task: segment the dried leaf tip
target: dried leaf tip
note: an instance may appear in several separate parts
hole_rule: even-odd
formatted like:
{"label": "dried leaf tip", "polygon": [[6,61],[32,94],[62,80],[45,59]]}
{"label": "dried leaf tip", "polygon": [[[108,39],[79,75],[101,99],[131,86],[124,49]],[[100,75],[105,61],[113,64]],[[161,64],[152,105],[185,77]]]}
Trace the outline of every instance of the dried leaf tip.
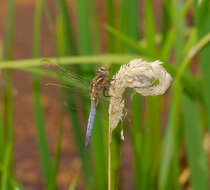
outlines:
{"label": "dried leaf tip", "polygon": [[172,81],[171,75],[161,66],[162,62],[158,61],[150,62],[143,61],[142,59],[135,59],[126,64],[121,66],[118,72],[114,76],[111,82],[109,92],[110,97],[109,112],[109,126],[111,130],[115,129],[118,123],[123,117],[123,113],[124,105],[123,94],[127,88],[131,88],[138,93],[144,96],[154,96],[164,94],[169,87]]}

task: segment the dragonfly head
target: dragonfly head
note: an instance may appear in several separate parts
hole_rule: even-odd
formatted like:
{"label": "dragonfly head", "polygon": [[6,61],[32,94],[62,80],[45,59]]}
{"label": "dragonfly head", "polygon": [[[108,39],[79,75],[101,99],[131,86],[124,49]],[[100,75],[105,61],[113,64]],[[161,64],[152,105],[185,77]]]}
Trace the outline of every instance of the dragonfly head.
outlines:
{"label": "dragonfly head", "polygon": [[98,74],[102,76],[108,75],[109,74],[109,70],[108,67],[103,66],[98,69]]}

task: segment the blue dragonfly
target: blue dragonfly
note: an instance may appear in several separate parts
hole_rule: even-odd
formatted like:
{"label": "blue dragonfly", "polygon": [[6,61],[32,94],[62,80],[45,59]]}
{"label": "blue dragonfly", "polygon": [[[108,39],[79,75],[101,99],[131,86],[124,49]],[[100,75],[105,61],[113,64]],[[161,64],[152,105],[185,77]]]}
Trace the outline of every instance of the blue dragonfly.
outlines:
{"label": "blue dragonfly", "polygon": [[106,84],[108,83],[109,79],[108,74],[109,76],[109,73],[108,68],[104,67],[102,67],[98,69],[98,71],[97,76],[93,79],[90,85],[90,89],[89,91],[91,98],[91,110],[89,116],[88,122],[86,135],[86,139],[85,146],[87,147],[89,144],[91,138],[92,132],[93,127],[96,113],[96,109],[98,102],[99,97],[103,90],[103,93],[106,88]]}
{"label": "blue dragonfly", "polygon": [[[109,84],[109,71],[107,67],[103,66],[98,69],[97,74],[94,78],[90,84],[87,79],[85,79],[73,73],[68,71],[63,67],[58,64],[56,64],[56,65],[61,72],[61,80],[66,81],[70,80],[71,81],[71,85],[78,87],[78,85],[81,89],[86,90],[87,86],[89,86],[89,93],[91,101],[91,107],[89,115],[87,127],[86,132],[85,146],[88,147],[89,144],[91,139],[93,126],[94,126],[94,122],[96,113],[96,109],[98,104],[100,95],[103,93],[104,96],[107,97],[106,93],[108,82]],[[57,86],[66,87],[70,87],[64,82],[66,84],[62,85],[53,83],[47,83],[47,85],[53,85]]]}

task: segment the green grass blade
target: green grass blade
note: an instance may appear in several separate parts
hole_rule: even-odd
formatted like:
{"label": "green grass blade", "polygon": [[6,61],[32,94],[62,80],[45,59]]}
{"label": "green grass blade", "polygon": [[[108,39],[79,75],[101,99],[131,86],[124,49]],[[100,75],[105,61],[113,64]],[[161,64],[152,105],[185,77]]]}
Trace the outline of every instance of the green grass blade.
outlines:
{"label": "green grass blade", "polygon": [[[23,188],[11,175],[7,177],[9,178],[8,179],[9,183],[13,189],[18,188],[16,189],[23,190]],[[2,177],[2,173],[4,172],[5,168],[5,166],[3,162],[1,162],[0,167],[0,172]],[[5,156],[3,160],[4,160],[5,163]],[[8,175],[8,173],[5,174]],[[8,144],[7,147],[9,146]]]}
{"label": "green grass blade", "polygon": [[[3,74],[6,84],[3,94],[4,111],[3,114],[2,121],[1,136],[4,137],[1,141],[1,145],[4,146],[1,151],[3,160],[2,159],[3,169],[0,184],[2,190],[6,190],[10,187],[10,183],[9,179],[12,174],[13,149],[14,137],[13,138],[14,133],[13,122],[13,85],[10,70],[6,70]],[[12,58],[13,50],[14,24],[15,2],[14,0],[9,0],[7,5],[8,5],[6,30],[5,33],[6,33],[4,47],[5,47],[3,57],[4,59],[8,60]]]}
{"label": "green grass blade", "polygon": [[89,22],[88,2],[87,0],[77,0],[77,9],[78,27],[78,34],[80,47],[79,49],[81,54],[90,54],[92,53],[91,40],[90,28],[88,24]]}
{"label": "green grass blade", "polygon": [[[11,144],[13,144],[13,100],[12,83],[11,74],[9,70],[6,70],[4,74],[5,80],[7,84],[6,88],[5,86],[4,99],[4,114],[2,120],[3,118],[4,131],[2,131],[3,135],[6,135],[7,133],[6,141]],[[15,4],[14,0],[9,0],[8,3],[8,13],[7,17],[6,34],[5,39],[6,37],[5,44],[4,54],[3,58],[6,60],[8,60],[12,58],[13,48],[13,42],[14,20]]]}
{"label": "green grass blade", "polygon": [[181,12],[181,17],[182,17],[186,16],[187,12],[193,3],[193,0],[189,0],[185,2],[183,9]]}
{"label": "green grass blade", "polygon": [[142,112],[142,105],[141,98],[139,94],[135,94],[132,99],[131,103],[132,113],[132,124],[133,129],[131,133],[131,136],[133,144],[135,161],[134,163],[135,165],[134,169],[135,175],[135,181],[136,189],[141,189],[142,185],[142,167],[140,163],[141,162],[143,139],[143,130],[142,119],[143,121]]}
{"label": "green grass blade", "polygon": [[50,29],[52,32],[54,29],[54,24],[52,16],[52,14],[48,5],[48,2],[45,0],[43,0],[44,8],[44,12],[46,16],[47,22]]}
{"label": "green grass blade", "polygon": [[[69,52],[68,54],[68,49],[71,49],[71,46],[67,43],[65,42],[68,42],[68,38],[67,36],[69,35],[66,35],[68,31],[65,29],[69,26],[66,26],[65,20],[63,19],[63,15],[61,14],[59,14],[56,19],[57,27],[56,25],[57,29],[56,33],[57,35],[56,48],[57,54],[58,56],[65,55],[63,56],[70,54]],[[63,34],[62,37],[59,37],[60,34]],[[73,51],[75,51],[74,49]]]}
{"label": "green grass blade", "polygon": [[189,65],[191,60],[193,59],[195,55],[199,53],[204,48],[209,45],[210,39],[210,33],[206,35],[201,39],[192,47],[191,48],[183,61],[182,65],[180,66],[176,76],[177,78],[181,79],[181,75],[182,76]]}
{"label": "green grass blade", "polygon": [[91,141],[92,147],[92,151],[94,166],[95,171],[96,189],[106,190],[107,188],[107,157],[106,159],[107,154],[106,149],[104,136],[106,128],[108,127],[104,126],[104,121],[102,120],[108,119],[108,115],[107,110],[102,109],[98,109],[97,112],[95,120],[93,132]]}
{"label": "green grass blade", "polygon": [[109,64],[115,63],[116,64],[123,64],[127,63],[131,60],[135,58],[137,58],[140,56],[133,54],[135,55],[129,54],[125,55],[121,54],[101,54],[101,55],[81,56],[70,56],[54,58],[45,58],[41,59],[37,58],[36,59],[16,60],[0,61],[0,69],[6,69],[13,68],[13,69],[34,67],[39,66],[46,66],[50,64],[55,65],[55,63],[58,64],[67,65],[86,64],[90,63],[95,64],[99,63],[102,64],[104,63]]}
{"label": "green grass blade", "polygon": [[[90,188],[92,181],[92,176],[90,164],[89,159],[89,155],[85,148],[83,135],[81,127],[80,119],[78,113],[71,109],[72,104],[75,108],[77,103],[75,97],[76,97],[73,91],[65,90],[63,95],[67,102],[69,116],[72,122],[72,130],[74,134],[76,146],[77,146],[77,150],[81,160],[82,164],[83,171],[87,189]],[[65,32],[67,26],[65,26],[66,24],[65,22],[64,24],[62,19],[58,19],[58,27],[59,27],[57,31],[57,48],[58,56],[69,55],[68,51],[66,51],[69,45],[65,43],[65,39],[67,39],[66,35],[69,33]],[[75,67],[67,67],[68,69],[75,70]],[[60,63],[61,59],[60,58],[55,62]],[[75,53],[78,50],[74,50]]]}
{"label": "green grass blade", "polygon": [[[137,41],[139,37],[138,18],[138,1],[134,0],[129,1],[125,0],[121,0],[120,5],[120,31],[125,34],[127,35],[133,40]],[[128,50],[128,47],[123,42],[119,40],[122,51],[124,50]],[[114,28],[109,28],[109,30],[112,29],[112,32]],[[131,52],[133,49],[129,48]],[[116,30],[115,31],[116,33]]]}
{"label": "green grass blade", "polygon": [[[111,28],[115,27],[115,9],[114,0],[107,0],[107,22],[108,26],[113,27]],[[114,37],[111,33],[108,32],[107,35],[107,39],[108,51],[111,53],[115,52],[116,48],[116,41]]]}
{"label": "green grass blade", "polygon": [[68,189],[69,190],[76,190],[76,188],[78,180],[78,175],[76,175],[73,180],[71,184]]}
{"label": "green grass blade", "polygon": [[[69,55],[73,55],[77,54],[77,48],[75,40],[75,37],[73,31],[73,27],[69,16],[68,7],[66,1],[67,0],[55,0],[58,5],[59,9],[60,16],[64,23],[63,26],[64,27],[63,31],[63,35],[67,40],[67,48],[65,54]],[[61,37],[60,35],[59,37]]]}
{"label": "green grass blade", "polygon": [[170,108],[170,112],[169,113],[167,127],[165,135],[163,142],[163,144],[161,156],[161,160],[159,178],[159,189],[161,190],[165,190],[168,185],[169,174],[171,167],[172,159],[174,154],[175,148],[175,143],[177,135],[178,129],[178,120],[179,116],[178,116],[181,89],[179,82],[178,83],[174,83],[173,92],[171,101],[172,101]]}
{"label": "green grass blade", "polygon": [[7,21],[6,30],[5,34],[6,34],[5,38],[4,51],[4,59],[11,59],[13,51],[13,45],[14,29],[14,19],[15,9],[15,5],[14,0],[9,0],[8,3],[8,10]]}
{"label": "green grass blade", "polygon": [[93,52],[97,53],[101,53],[101,43],[99,29],[99,23],[97,14],[96,9],[96,2],[98,1],[94,0],[90,0],[88,4],[89,5],[88,7],[90,11],[89,10],[90,14],[89,19],[91,35],[92,39]]}
{"label": "green grass blade", "polygon": [[[33,78],[33,91],[34,111],[35,122],[37,134],[37,141],[40,153],[40,157],[46,188],[47,189],[49,189],[51,169],[51,163],[49,150],[47,142],[45,129],[44,126],[44,116],[43,109],[41,103],[41,96],[40,79],[38,75],[34,75]],[[35,58],[39,57],[40,51],[40,34],[41,30],[40,30],[42,14],[43,2],[42,0],[38,0],[36,3],[34,22],[34,28],[33,49],[33,55]]]}
{"label": "green grass blade", "polygon": [[33,57],[36,58],[40,56],[40,35],[41,31],[40,31],[42,16],[42,8],[43,4],[42,0],[38,0],[40,1],[37,1],[35,9],[34,18],[34,23],[33,40]]}
{"label": "green grass blade", "polygon": [[[129,12],[128,10],[130,2],[132,2],[132,1],[120,0],[120,27],[119,27],[120,29],[119,30],[124,33],[127,34],[128,34],[129,27],[128,26],[129,20],[128,22]],[[127,48],[122,42],[118,40],[118,44],[117,42],[118,46],[117,45],[118,49],[118,52],[126,52],[124,51],[128,49]]]}
{"label": "green grass blade", "polygon": [[24,190],[24,188],[15,180],[10,178],[10,183],[12,188],[16,190]]}
{"label": "green grass blade", "polygon": [[172,0],[163,0],[162,9],[162,44],[164,44],[167,36],[169,32],[169,29],[171,25],[172,20],[171,9],[172,7],[171,6]]}
{"label": "green grass blade", "polygon": [[163,37],[165,38],[162,46],[160,54],[161,60],[166,60],[166,62],[169,58],[170,57],[173,46],[174,41],[175,37],[175,34],[173,30],[171,30]]}
{"label": "green grass blade", "polygon": [[187,38],[189,38],[185,46],[184,51],[185,56],[189,50],[190,50],[193,45],[195,45],[195,44],[197,40],[197,32],[195,28],[192,28],[190,32],[189,33],[189,37]]}
{"label": "green grass blade", "polygon": [[4,130],[1,131],[4,138],[3,137],[4,142],[2,142],[4,146],[1,151],[2,151],[2,160],[4,156],[4,160],[2,161],[2,165],[5,166],[3,170],[3,174],[1,177],[1,187],[0,189],[7,189],[10,187],[10,183],[9,179],[13,172],[12,173],[13,169],[12,167],[13,165],[12,160],[13,162],[13,153],[14,135],[13,116],[13,96],[12,92],[13,87],[11,79],[10,72],[8,71],[6,71],[5,76],[5,80],[7,83],[7,85],[4,93],[4,113],[3,118],[4,116],[3,124]]}
{"label": "green grass blade", "polygon": [[5,81],[7,81],[7,85],[5,89],[4,100],[4,109],[3,122],[4,130],[3,134],[5,135],[5,143],[9,143],[13,144],[13,130],[13,90],[12,92],[13,86],[11,76],[9,71],[6,71],[5,76]]}
{"label": "green grass blade", "polygon": [[195,190],[208,189],[208,168],[205,155],[202,141],[203,141],[202,127],[200,125],[196,106],[195,105],[190,98],[184,95],[183,95],[182,99],[183,107],[183,112],[185,125],[186,147],[188,160],[190,169],[192,188]]}
{"label": "green grass blade", "polygon": [[147,48],[154,54],[156,53],[156,42],[155,35],[156,37],[155,32],[155,22],[153,14],[152,3],[152,1],[150,0],[146,0],[145,5],[145,36],[147,44]]}
{"label": "green grass blade", "polygon": [[[89,7],[93,7],[95,6],[93,1],[83,0],[77,0],[77,20],[78,32],[79,48],[79,53],[83,55],[88,55],[92,53],[93,52],[91,36],[91,32],[89,24],[90,19],[90,15],[89,11],[90,11]],[[93,70],[92,65],[86,64],[88,65],[82,65],[81,68],[85,73],[88,73],[89,76],[86,77],[90,77],[89,73],[90,74],[94,73],[93,72]]]}
{"label": "green grass blade", "polygon": [[127,35],[124,33],[108,25],[106,28],[109,33],[113,35],[119,40],[126,45],[142,54],[144,55],[142,56],[152,56],[151,52],[146,49],[147,48],[142,47],[139,43],[135,41]]}
{"label": "green grass blade", "polygon": [[[178,110],[181,99],[182,89],[180,81],[182,75],[189,65],[190,62],[193,58],[209,41],[209,35],[207,35],[199,41],[195,46],[193,46],[186,56],[181,65],[175,79],[173,91],[172,102],[171,110],[170,111],[166,134],[164,142],[162,155],[160,172],[159,187],[162,190],[162,189],[166,189],[168,181],[169,176],[170,166],[172,162],[172,157],[175,153],[176,156],[176,148],[175,150],[176,144],[180,143],[178,137],[177,139],[178,126],[177,126],[179,119],[178,113],[179,109]],[[178,168],[174,168],[175,171]]]}
{"label": "green grass blade", "polygon": [[[202,1],[194,1],[195,12],[195,16],[196,26],[198,33],[198,37],[199,39],[210,32],[210,5],[208,0],[204,0]],[[200,56],[199,54],[201,68],[203,81],[202,81],[205,103],[206,101],[206,106],[208,114],[209,116],[210,114],[210,89],[209,85],[210,77],[210,63],[209,65],[210,56],[209,51],[210,53],[210,44],[209,44],[200,52]],[[210,131],[210,117],[208,117],[208,127]]]}
{"label": "green grass blade", "polygon": [[[163,146],[161,158],[160,174],[159,183],[159,187],[161,190],[174,188],[179,189],[181,188],[178,182],[179,169],[178,152],[178,146],[180,143],[179,130],[180,132],[179,119],[179,110],[180,100],[182,92],[182,87],[179,79],[174,81],[173,94],[171,99],[172,103],[170,110],[166,133]],[[170,13],[172,17],[172,23],[175,35],[175,63],[179,64],[183,62],[184,42],[184,33],[185,29],[184,18],[181,17],[181,12],[183,5],[181,0],[175,1],[171,1]]]}
{"label": "green grass blade", "polygon": [[1,190],[8,190],[9,188],[9,179],[11,167],[12,155],[12,146],[11,144],[7,144],[5,151],[4,158],[2,164],[3,168],[2,169],[2,173],[1,186],[0,184]]}
{"label": "green grass blade", "polygon": [[3,123],[2,112],[1,113],[2,109],[0,112],[0,162],[1,162],[3,157],[5,144],[4,133]]}
{"label": "green grass blade", "polygon": [[175,34],[175,45],[176,63],[179,64],[180,64],[184,57],[184,50],[183,52],[185,45],[185,40],[184,36],[186,27],[185,24],[185,17],[184,19],[181,15],[181,12],[183,8],[183,1],[181,0],[172,0],[171,15],[172,13],[172,22]]}
{"label": "green grass blade", "polygon": [[131,1],[127,1],[128,5],[127,4],[128,8],[128,34],[133,40],[138,41],[139,39],[139,1],[137,0],[133,0]]}
{"label": "green grass blade", "polygon": [[60,158],[61,154],[61,149],[63,133],[63,118],[61,115],[61,119],[59,123],[58,134],[57,140],[56,143],[56,150],[54,158],[52,165],[52,172],[51,172],[49,188],[51,190],[55,190],[56,188],[56,179],[59,167]]}
{"label": "green grass blade", "polygon": [[[2,160],[4,151],[3,150],[5,146],[4,143],[5,139],[4,141],[4,134],[3,119],[3,108],[2,110],[3,102],[2,95],[3,95],[1,91],[0,96],[0,107],[1,105],[0,114],[0,163]],[[0,44],[0,61],[3,57],[2,44]]]}
{"label": "green grass blade", "polygon": [[[142,189],[153,188],[155,188],[155,178],[157,171],[159,163],[159,154],[161,142],[160,133],[161,135],[161,123],[162,101],[162,97],[161,96],[157,97],[147,97],[146,100],[146,127],[145,134],[143,137],[143,143],[142,154],[145,157],[141,159],[142,171]],[[152,1],[150,0],[146,0],[145,3],[145,31],[146,47],[154,57],[157,53],[156,41],[155,20],[153,14]],[[151,159],[155,157],[157,159]]]}
{"label": "green grass blade", "polygon": [[51,167],[51,163],[49,150],[47,142],[45,129],[44,126],[44,115],[40,100],[41,96],[40,81],[38,77],[39,76],[34,76],[33,83],[33,88],[34,94],[33,98],[34,104],[34,114],[36,127],[37,135],[37,142],[39,149],[40,153],[40,157],[41,163],[42,168],[46,186],[49,186],[50,182]]}

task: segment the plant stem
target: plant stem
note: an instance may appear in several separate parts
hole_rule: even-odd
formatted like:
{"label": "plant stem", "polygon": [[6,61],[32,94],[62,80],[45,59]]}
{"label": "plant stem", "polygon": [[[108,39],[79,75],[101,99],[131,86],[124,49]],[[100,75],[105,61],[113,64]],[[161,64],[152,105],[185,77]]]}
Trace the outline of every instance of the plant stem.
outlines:
{"label": "plant stem", "polygon": [[110,127],[109,126],[108,133],[108,190],[111,190],[111,140],[112,132]]}

